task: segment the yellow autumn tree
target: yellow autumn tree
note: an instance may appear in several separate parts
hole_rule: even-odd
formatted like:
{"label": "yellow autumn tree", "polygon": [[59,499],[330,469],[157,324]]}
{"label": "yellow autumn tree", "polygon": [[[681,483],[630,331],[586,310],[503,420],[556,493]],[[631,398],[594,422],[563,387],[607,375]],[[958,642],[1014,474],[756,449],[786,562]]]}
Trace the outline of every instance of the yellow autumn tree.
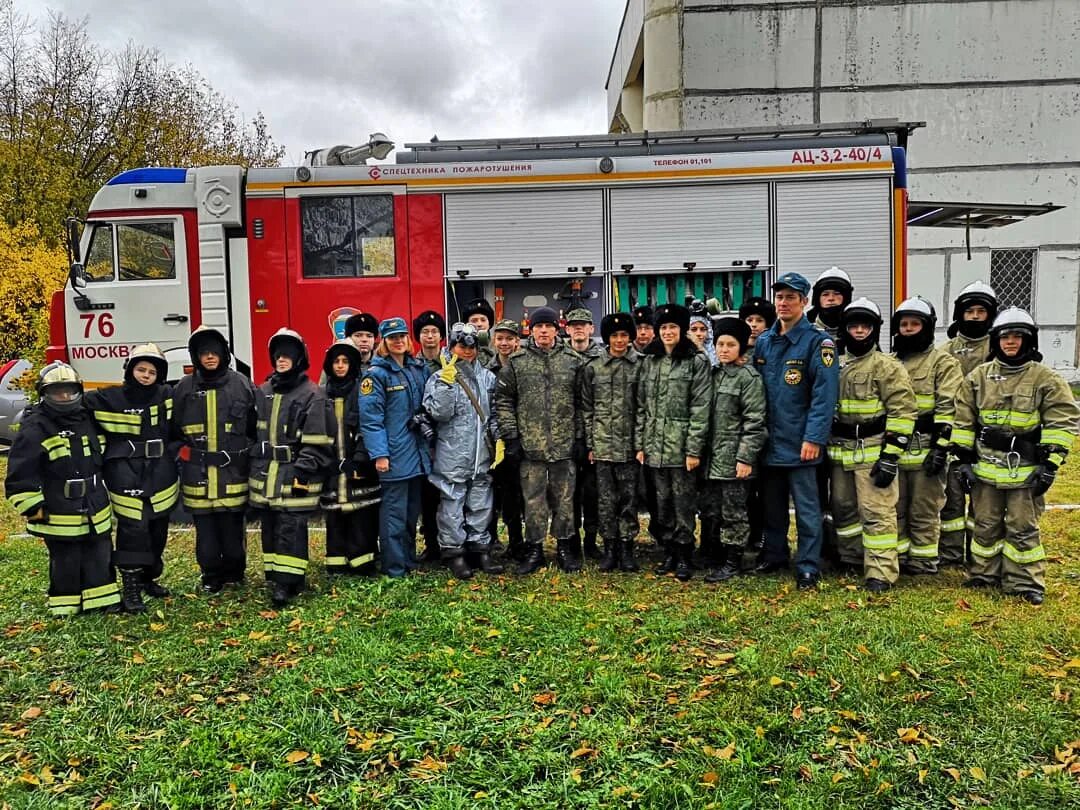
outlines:
{"label": "yellow autumn tree", "polygon": [[0,220],[0,361],[20,357],[37,360],[43,357],[48,338],[48,305],[52,292],[63,287],[67,272],[67,260],[63,250],[47,247],[33,224],[24,223],[12,228]]}

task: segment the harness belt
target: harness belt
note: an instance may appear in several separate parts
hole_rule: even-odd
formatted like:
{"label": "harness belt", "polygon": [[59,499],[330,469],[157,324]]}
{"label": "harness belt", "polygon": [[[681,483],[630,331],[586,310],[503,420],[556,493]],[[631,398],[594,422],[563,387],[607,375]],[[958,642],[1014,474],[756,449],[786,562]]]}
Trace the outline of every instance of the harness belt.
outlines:
{"label": "harness belt", "polygon": [[286,445],[274,445],[265,441],[256,444],[249,449],[249,453],[250,457],[258,459],[269,459],[282,463],[291,463],[294,458],[292,446]]}
{"label": "harness belt", "polygon": [[915,423],[914,432],[930,434],[934,433],[935,417],[934,411],[931,411],[917,416]]}
{"label": "harness belt", "polygon": [[834,420],[832,425],[831,432],[834,437],[845,439],[862,439],[876,436],[885,432],[886,424],[886,416],[881,416],[866,422],[858,423],[846,423]]}
{"label": "harness belt", "polygon": [[980,426],[977,435],[978,441],[986,447],[1003,452],[1016,452],[1027,458],[1037,458],[1038,444],[1041,437],[1041,428],[1025,433],[1015,433],[995,427],[987,426]]}
{"label": "harness belt", "polygon": [[165,439],[158,438],[144,441],[129,440],[112,443],[105,455],[105,460],[110,460],[118,458],[139,458],[154,459],[163,457],[165,453]]}
{"label": "harness belt", "polygon": [[96,489],[100,484],[100,477],[96,474],[87,478],[80,478],[64,479],[63,492],[65,498],[73,500],[80,500],[86,498],[91,489]]}
{"label": "harness belt", "polygon": [[205,466],[222,467],[227,467],[233,460],[241,457],[249,452],[247,448],[230,451],[207,451],[196,448],[191,448],[191,460],[199,462]]}

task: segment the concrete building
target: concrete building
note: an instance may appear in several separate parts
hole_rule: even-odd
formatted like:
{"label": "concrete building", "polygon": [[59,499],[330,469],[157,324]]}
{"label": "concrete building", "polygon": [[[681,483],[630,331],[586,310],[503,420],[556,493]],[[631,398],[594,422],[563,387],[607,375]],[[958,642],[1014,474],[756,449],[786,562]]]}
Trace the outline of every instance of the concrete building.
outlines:
{"label": "concrete building", "polygon": [[910,199],[968,203],[1057,204],[1065,208],[1002,227],[970,230],[970,245],[964,228],[923,228],[913,221],[909,236],[908,290],[933,300],[944,326],[950,318],[952,298],[971,280],[988,279],[1005,303],[1029,308],[1042,327],[1041,344],[1047,362],[1075,379],[1080,359],[1080,152],[1080,0],[695,0],[628,0],[607,80],[608,116],[611,132],[805,124],[884,118],[928,122],[909,140]]}

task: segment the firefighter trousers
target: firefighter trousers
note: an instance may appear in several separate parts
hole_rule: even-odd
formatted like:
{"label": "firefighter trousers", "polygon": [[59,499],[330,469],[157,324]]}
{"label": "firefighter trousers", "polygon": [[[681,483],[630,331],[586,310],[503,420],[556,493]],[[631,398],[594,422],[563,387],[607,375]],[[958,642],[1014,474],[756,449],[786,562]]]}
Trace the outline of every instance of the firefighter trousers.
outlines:
{"label": "firefighter trousers", "polygon": [[51,614],[57,616],[72,615],[119,604],[120,594],[111,562],[112,544],[109,534],[92,534],[70,539],[44,538],[49,555],[49,576],[48,607]]}
{"label": "firefighter trousers", "polygon": [[520,478],[520,464],[510,459],[505,459],[492,470],[493,490],[493,511],[489,532],[494,543],[498,537],[498,519],[500,515],[507,530],[507,537],[509,545],[516,548],[521,545],[523,538],[523,503]]}
{"label": "firefighter trousers", "polygon": [[150,518],[146,516],[137,521],[115,514],[117,524],[116,537],[116,546],[112,559],[116,568],[123,570],[141,570],[145,580],[151,581],[160,577],[163,572],[163,554],[166,544],[169,526],[169,515],[165,514]]}
{"label": "firefighter trousers", "polygon": [[598,484],[595,464],[586,462],[577,466],[575,480],[574,503],[574,530],[583,529],[585,535],[597,535],[599,521],[598,512]]}
{"label": "firefighter trousers", "polygon": [[1040,538],[1039,520],[1045,508],[1043,496],[1034,496],[1032,488],[1002,489],[978,481],[972,493],[972,504],[975,515],[975,525],[968,570],[971,578],[1002,587],[1003,592],[1010,594],[1032,591],[1043,593],[1045,589],[1046,554]]}
{"label": "firefighter trousers", "polygon": [[285,585],[294,595],[303,589],[309,560],[308,537],[308,525],[309,513],[280,510],[264,510],[261,514],[261,536],[265,579]]}
{"label": "firefighter trousers", "polygon": [[573,497],[576,475],[576,465],[569,459],[550,462],[526,460],[520,463],[520,480],[525,509],[525,543],[531,547],[541,546],[546,538],[550,523],[550,532],[558,540],[568,540],[574,535],[573,512]]}
{"label": "firefighter trousers", "polygon": [[683,467],[650,467],[656,492],[657,502],[657,516],[661,531],[660,542],[670,553],[677,545],[693,548],[697,506],[697,478],[695,472],[689,472]]}
{"label": "firefighter trousers", "polygon": [[840,560],[845,563],[862,566],[865,578],[895,583],[899,577],[898,537],[896,512],[900,485],[895,479],[888,487],[880,488],[872,483],[870,467],[845,471],[839,463],[832,467],[831,480],[832,510],[836,532]]}
{"label": "firefighter trousers", "polygon": [[326,533],[326,568],[329,573],[348,573],[368,576],[375,574],[375,557],[377,549],[379,507],[374,505],[357,510],[346,512],[335,509],[324,510]]}
{"label": "firefighter trousers", "polygon": [[896,505],[896,529],[899,540],[897,550],[905,567],[917,574],[936,574],[938,569],[938,541],[941,535],[941,510],[945,503],[945,488],[950,474],[945,469],[935,475],[927,475],[920,466],[909,470],[899,470],[900,498]]}
{"label": "firefighter trousers", "polygon": [[964,566],[967,555],[967,550],[970,546],[974,519],[974,499],[970,499],[961,486],[958,472],[959,462],[954,461],[949,465],[945,498],[945,503],[940,515],[939,563],[943,566]]}
{"label": "firefighter trousers", "polygon": [[624,462],[614,462],[596,461],[595,468],[597,495],[598,531],[606,543],[622,540],[634,540],[639,530],[636,499],[637,479],[639,465],[636,461]]}
{"label": "firefighter trousers", "polygon": [[215,512],[193,515],[196,537],[196,558],[201,570],[203,584],[216,585],[229,582],[238,583],[243,581],[246,567],[246,551],[245,520],[243,511],[229,512]]}

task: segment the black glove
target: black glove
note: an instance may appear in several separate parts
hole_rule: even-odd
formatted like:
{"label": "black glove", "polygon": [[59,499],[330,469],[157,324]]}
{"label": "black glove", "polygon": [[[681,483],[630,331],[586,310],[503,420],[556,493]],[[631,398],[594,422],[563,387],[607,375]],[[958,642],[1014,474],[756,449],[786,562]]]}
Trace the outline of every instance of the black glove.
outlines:
{"label": "black glove", "polygon": [[879,488],[885,488],[892,484],[898,473],[898,460],[896,456],[883,453],[874,464],[870,473],[873,484]]}
{"label": "black glove", "polygon": [[1033,495],[1038,496],[1044,495],[1049,489],[1055,481],[1057,468],[1051,464],[1045,463],[1035,468],[1025,483],[1032,488]]}
{"label": "black glove", "polygon": [[957,476],[961,487],[964,492],[969,494],[973,491],[977,478],[970,463],[962,463],[956,467]]}
{"label": "black glove", "polygon": [[520,438],[516,437],[514,438],[508,438],[504,440],[505,449],[504,454],[504,458],[515,462],[520,462],[524,457],[524,450]]}
{"label": "black glove", "polygon": [[580,465],[588,462],[588,449],[585,441],[581,439],[574,440],[574,443],[572,449],[572,456],[575,463]]}
{"label": "black glove", "polygon": [[922,465],[925,473],[928,477],[933,477],[941,473],[946,467],[948,460],[948,452],[947,448],[934,446],[929,451]]}

